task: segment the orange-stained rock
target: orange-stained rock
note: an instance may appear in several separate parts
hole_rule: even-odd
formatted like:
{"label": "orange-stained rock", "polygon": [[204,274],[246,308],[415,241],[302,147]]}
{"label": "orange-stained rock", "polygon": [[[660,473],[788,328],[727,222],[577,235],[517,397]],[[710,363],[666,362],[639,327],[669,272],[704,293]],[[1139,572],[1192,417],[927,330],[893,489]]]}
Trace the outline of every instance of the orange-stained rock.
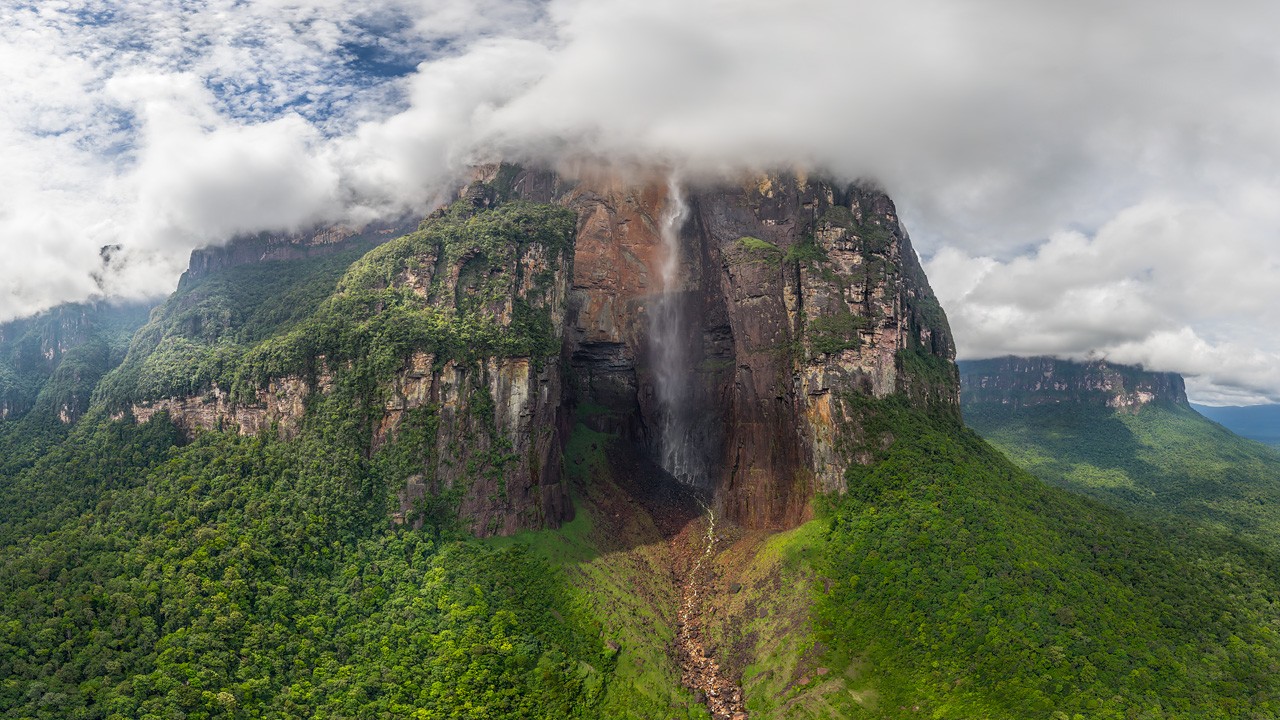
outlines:
{"label": "orange-stained rock", "polygon": [[[906,393],[913,401],[957,412],[958,385],[953,364],[954,348],[946,322],[888,197],[874,189],[813,181],[796,175],[772,174],[739,183],[692,182],[683,187],[690,212],[680,231],[683,259],[677,290],[684,293],[692,386],[687,401],[703,419],[695,438],[708,456],[717,505],[731,518],[752,527],[787,528],[809,518],[811,500],[816,492],[842,492],[847,463],[867,461],[839,450],[841,433],[858,432],[856,412],[845,402],[849,395]],[[670,183],[663,172],[612,172],[596,168],[571,179],[540,171],[519,171],[509,183],[512,196],[570,206],[580,216],[566,334],[571,380],[567,390],[572,403],[592,406],[582,419],[598,430],[617,433],[656,452],[658,414],[649,363],[647,309],[661,290],[656,269],[664,256],[660,229]],[[902,352],[917,352],[940,359],[944,368],[942,379],[903,372]],[[822,329],[834,325],[849,329],[841,343],[821,342]]]}
{"label": "orange-stained rock", "polygon": [[[951,333],[889,198],[874,188],[838,185],[793,174],[771,174],[736,182],[676,182],[689,211],[678,229],[682,262],[673,288],[687,334],[688,411],[699,420],[687,437],[709,472],[702,480],[714,493],[716,507],[729,518],[753,528],[787,528],[810,518],[814,494],[843,492],[847,465],[870,460],[846,449],[862,430],[854,396],[906,395],[912,403],[958,413],[958,386]],[[573,515],[561,474],[561,456],[571,417],[657,454],[660,417],[650,358],[650,314],[664,288],[658,269],[665,256],[662,225],[671,185],[665,172],[613,171],[594,167],[570,175],[489,165],[478,170],[459,196],[481,207],[513,199],[557,203],[578,213],[573,249],[558,257],[536,243],[512,255],[501,293],[467,296],[467,258],[425,258],[393,281],[438,304],[472,299],[500,323],[510,323],[516,300],[548,310],[564,351],[539,365],[528,358],[486,358],[467,367],[420,352],[411,356],[386,390],[382,417],[375,425],[374,450],[395,439],[410,410],[430,406],[438,419],[432,460],[400,491],[396,522],[412,522],[414,505],[433,493],[458,490],[460,519],[476,534],[487,535],[555,525]],[[233,407],[218,389],[202,397],[163,400],[133,409],[140,420],[163,408],[187,428],[237,425],[243,433],[274,427],[288,433],[297,428],[307,392],[325,392],[286,377],[259,391],[256,404]]]}

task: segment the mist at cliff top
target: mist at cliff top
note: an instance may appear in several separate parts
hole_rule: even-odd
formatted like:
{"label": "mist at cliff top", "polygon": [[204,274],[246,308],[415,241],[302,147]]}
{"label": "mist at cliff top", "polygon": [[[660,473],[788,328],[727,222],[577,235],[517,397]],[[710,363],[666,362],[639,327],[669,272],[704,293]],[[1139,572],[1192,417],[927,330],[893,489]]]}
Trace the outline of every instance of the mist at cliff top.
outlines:
{"label": "mist at cliff top", "polygon": [[1204,401],[1247,402],[1280,397],[1280,202],[1280,51],[1270,30],[1280,25],[1280,5],[1263,2],[1088,2],[1048,4],[990,0],[904,2],[647,0],[313,2],[301,7],[278,1],[104,2],[13,3],[0,10],[0,85],[8,101],[0,110],[0,318],[16,317],[71,299],[153,296],[171,291],[191,249],[244,233],[426,210],[468,165],[500,158],[543,163],[583,157],[675,167],[690,175],[728,175],[771,167],[793,167],[879,181],[896,200],[954,327],[963,357],[1049,353],[1071,358],[1095,354],[1188,374],[1192,396]]}

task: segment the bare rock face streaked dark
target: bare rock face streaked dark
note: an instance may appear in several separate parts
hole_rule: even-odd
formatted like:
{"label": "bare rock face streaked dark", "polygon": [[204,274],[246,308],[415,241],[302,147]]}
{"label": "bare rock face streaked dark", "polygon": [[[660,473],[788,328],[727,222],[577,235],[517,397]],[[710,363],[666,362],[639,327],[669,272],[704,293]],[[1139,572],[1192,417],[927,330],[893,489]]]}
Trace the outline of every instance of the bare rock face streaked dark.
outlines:
{"label": "bare rock face streaked dark", "polygon": [[730,183],[673,182],[665,174],[587,172],[572,181],[550,173],[499,166],[482,169],[462,195],[483,203],[507,196],[573,207],[579,218],[565,336],[570,380],[566,388],[570,403],[590,411],[578,416],[598,430],[619,433],[657,452],[660,421],[648,316],[664,290],[657,272],[664,254],[662,233],[673,191],[688,208],[678,228],[682,262],[673,292],[681,293],[692,382],[687,384],[689,412],[702,420],[689,438],[709,460],[706,481],[715,492],[716,505],[731,520],[756,528],[789,528],[807,519],[815,492],[842,492],[848,459],[839,447],[841,435],[857,432],[858,411],[849,405],[850,396],[905,394],[913,403],[959,411],[952,334],[888,196],[872,187],[838,185],[781,172]]}
{"label": "bare rock face streaked dark", "polygon": [[[572,514],[559,465],[571,418],[627,441],[656,459],[672,456],[670,444],[678,441],[682,480],[712,493],[717,514],[748,528],[790,528],[810,518],[815,494],[843,492],[848,464],[868,461],[846,450],[859,439],[865,410],[857,398],[902,395],[919,408],[958,414],[958,384],[950,329],[888,196],[871,186],[838,184],[793,173],[772,173],[735,182],[683,180],[663,171],[587,170],[568,174],[498,164],[477,169],[457,197],[481,209],[513,200],[555,204],[575,211],[578,227],[564,258],[533,254],[512,260],[556,270],[550,293],[531,301],[528,287],[507,287],[494,304],[496,314],[520,300],[546,309],[564,346],[559,359],[536,368],[520,358],[492,358],[473,368],[439,364],[428,357],[411,357],[387,394],[389,398],[374,445],[392,436],[405,412],[427,403],[440,407],[441,447],[462,447],[434,476],[468,467],[466,452],[500,441],[521,459],[499,494],[479,482],[460,508],[465,524],[482,536],[557,525]],[[252,408],[174,398],[133,408],[136,417],[160,407],[186,427],[238,426],[245,432],[298,427],[306,393],[325,390],[282,378],[262,392]],[[299,238],[251,239],[194,254],[188,280],[229,264],[318,252],[355,238],[336,228]],[[482,385],[493,400],[493,437],[478,441],[467,399]],[[655,314],[662,311],[679,353],[657,352]],[[419,264],[455,283],[465,270],[427,259]],[[407,276],[394,280],[415,292],[440,284],[427,277]],[[672,370],[657,365],[679,357],[679,392],[671,393]],[[679,262],[662,270],[675,246]],[[405,496],[433,491],[423,483]]]}
{"label": "bare rock face streaked dark", "polygon": [[1141,368],[1099,360],[1076,362],[1046,357],[1007,357],[961,362],[962,400],[965,406],[1000,405],[1012,409],[1059,404],[1080,404],[1104,406],[1123,412],[1135,412],[1149,404],[1189,406],[1183,378],[1178,373],[1148,372]]}

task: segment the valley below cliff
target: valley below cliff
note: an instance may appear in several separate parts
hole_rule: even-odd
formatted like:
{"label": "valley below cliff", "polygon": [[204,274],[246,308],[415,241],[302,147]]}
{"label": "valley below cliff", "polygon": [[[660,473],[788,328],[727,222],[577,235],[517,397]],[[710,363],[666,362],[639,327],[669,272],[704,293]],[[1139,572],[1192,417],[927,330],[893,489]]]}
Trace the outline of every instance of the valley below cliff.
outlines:
{"label": "valley below cliff", "polygon": [[1218,530],[1273,549],[1280,547],[1280,454],[1275,449],[1239,436],[1198,413],[1188,401],[1182,376],[1102,361],[1079,363],[1053,358],[1008,358],[961,362],[962,404],[966,422],[1018,463],[1048,483],[1064,487],[1141,516]]}

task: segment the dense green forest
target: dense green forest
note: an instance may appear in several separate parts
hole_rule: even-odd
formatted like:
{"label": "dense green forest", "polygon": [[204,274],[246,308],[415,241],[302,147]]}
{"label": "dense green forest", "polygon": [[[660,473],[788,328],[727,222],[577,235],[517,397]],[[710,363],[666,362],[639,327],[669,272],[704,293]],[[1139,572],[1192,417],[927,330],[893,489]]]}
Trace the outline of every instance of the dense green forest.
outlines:
{"label": "dense green forest", "polygon": [[[426,718],[577,717],[594,704],[610,666],[597,628],[576,606],[573,589],[518,547],[504,550],[434,532],[391,529],[387,520],[386,477],[395,449],[369,462],[351,442],[336,442],[319,429],[291,442],[212,432],[181,446],[164,418],[134,428],[104,421],[78,428],[67,449],[38,462],[5,492],[42,495],[16,518],[7,505],[0,562],[0,705],[13,717],[421,717]],[[75,478],[59,487],[45,487],[50,478]]]}
{"label": "dense green forest", "polygon": [[1050,484],[1065,487],[1142,516],[1193,521],[1280,551],[1280,451],[1238,436],[1183,405],[1150,404],[1136,413],[1118,413],[1106,407],[1067,403],[1015,409],[991,404],[969,405],[964,410],[966,422],[1023,467]]}
{"label": "dense green forest", "polygon": [[[391,526],[386,517],[396,447],[372,459],[316,428],[293,442],[210,432],[185,445],[162,418],[137,426],[100,420],[81,423],[65,446],[12,479],[5,496],[36,496],[16,515],[7,502],[0,562],[0,703],[13,717],[425,717],[626,717],[637,696],[676,691],[613,683],[614,660],[589,597],[599,590],[568,581],[576,556],[557,567],[518,543],[479,542],[429,528],[417,531]],[[893,432],[904,433],[875,466],[855,473],[860,491],[830,505],[811,561],[826,583],[814,598],[815,631],[833,667],[864,667],[855,684],[878,693],[879,704],[846,703],[849,716],[899,717],[898,707],[923,707],[936,717],[1195,717],[1272,717],[1280,691],[1280,645],[1274,631],[1280,572],[1269,557],[1249,547],[1197,533],[1170,535],[1030,479],[962,427],[889,405],[884,410]]]}
{"label": "dense green forest", "polygon": [[[469,363],[494,353],[539,358],[556,352],[543,311],[525,307],[499,332],[485,302],[501,271],[479,274],[472,292],[447,311],[399,283],[420,257],[453,253],[487,257],[500,269],[523,242],[562,248],[573,230],[571,212],[515,202],[490,211],[451,210],[401,240],[323,258],[229,268],[184,287],[155,312],[95,391],[95,405],[70,426],[54,418],[3,421],[0,430],[0,712],[13,718],[707,718],[671,669],[671,569],[660,564],[665,543],[605,451],[623,440],[577,425],[563,460],[579,512],[565,527],[482,541],[460,534],[447,489],[424,501],[421,527],[391,522],[397,491],[425,462],[438,409],[428,405],[408,419],[393,440],[374,449],[371,438],[387,375],[423,348]],[[860,444],[847,437],[843,449],[876,461],[850,467],[847,494],[821,499],[812,523],[768,541],[755,562],[779,560],[776,586],[739,588],[754,614],[735,630],[727,611],[720,631],[753,648],[774,640],[779,664],[809,662],[830,672],[781,680],[772,656],[755,658],[743,676],[752,717],[983,718],[1263,718],[1280,716],[1280,567],[1270,552],[1211,530],[1157,526],[1034,479],[947,413],[920,410],[903,397],[854,398]],[[162,412],[144,424],[111,414],[139,400],[214,386],[245,394],[280,372],[313,372],[321,354],[334,370],[328,392],[311,394],[297,435],[180,432]],[[798,614],[795,626],[768,622]]]}
{"label": "dense green forest", "polygon": [[833,505],[822,571],[833,584],[818,600],[819,633],[837,653],[861,660],[883,679],[881,691],[891,706],[920,705],[939,717],[1190,717],[1203,718],[1274,717],[1280,710],[1280,638],[1276,631],[1280,568],[1272,554],[1215,534],[1147,525],[1094,502],[1037,482],[956,421],[914,413],[893,400],[877,404],[871,437],[885,433],[901,439],[879,452],[875,465],[851,467],[849,496]]}

